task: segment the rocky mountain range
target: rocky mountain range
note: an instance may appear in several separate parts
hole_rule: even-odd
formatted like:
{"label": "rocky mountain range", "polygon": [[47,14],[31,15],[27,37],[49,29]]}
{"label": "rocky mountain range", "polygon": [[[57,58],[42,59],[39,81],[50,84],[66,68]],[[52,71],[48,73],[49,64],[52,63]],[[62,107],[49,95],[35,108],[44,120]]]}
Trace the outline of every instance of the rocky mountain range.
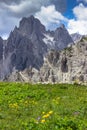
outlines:
{"label": "rocky mountain range", "polygon": [[[87,39],[84,35],[84,37],[78,37],[77,42],[76,39],[76,35],[71,36],[63,24],[54,31],[46,30],[45,26],[36,18],[35,19],[32,15],[30,17],[22,19],[19,24],[19,27],[15,27],[14,29],[10,34],[9,38],[5,41],[0,38],[0,80],[3,81],[19,81],[35,83],[41,82],[42,83],[72,83],[76,80],[78,80],[81,82],[86,82],[87,80],[87,66],[87,62],[86,58],[87,54]],[[77,43],[74,43],[74,39],[75,41]]]}

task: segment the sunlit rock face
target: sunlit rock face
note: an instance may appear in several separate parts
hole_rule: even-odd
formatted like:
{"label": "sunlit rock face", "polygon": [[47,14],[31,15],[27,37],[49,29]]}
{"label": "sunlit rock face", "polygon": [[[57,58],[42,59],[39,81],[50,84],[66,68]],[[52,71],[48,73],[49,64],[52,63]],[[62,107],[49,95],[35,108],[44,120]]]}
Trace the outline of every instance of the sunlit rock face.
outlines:
{"label": "sunlit rock face", "polygon": [[[40,77],[38,82],[49,83],[49,82],[52,83],[82,83],[86,84],[87,82],[87,37],[83,37],[79,42],[68,47],[61,51],[57,51],[53,50],[48,52],[48,53],[44,59],[44,63],[39,72],[38,72],[39,77]],[[33,78],[32,76],[31,80]]]}

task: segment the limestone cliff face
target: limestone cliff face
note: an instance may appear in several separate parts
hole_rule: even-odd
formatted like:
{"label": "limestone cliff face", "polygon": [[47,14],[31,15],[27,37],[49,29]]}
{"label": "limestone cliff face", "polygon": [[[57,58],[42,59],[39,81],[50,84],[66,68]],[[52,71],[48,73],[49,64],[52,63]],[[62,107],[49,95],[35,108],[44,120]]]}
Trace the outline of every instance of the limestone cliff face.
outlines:
{"label": "limestone cliff face", "polygon": [[[81,41],[67,48],[62,51],[58,52],[54,51],[50,51],[48,54],[44,64],[40,71],[41,77],[43,81],[52,82],[70,83],[72,83],[76,81],[81,82],[87,82],[87,37],[84,37],[80,40]],[[46,70],[46,71],[43,70],[47,69]]]}
{"label": "limestone cliff face", "polygon": [[19,76],[19,78],[17,78],[19,81],[23,81],[35,83],[39,82],[44,83],[73,83],[77,81],[83,83],[87,83],[87,37],[83,37],[79,42],[68,47],[61,51],[51,50],[50,50],[46,56],[45,56],[43,65],[40,69],[39,71],[36,69],[32,67],[29,68],[24,70],[24,71],[17,72],[13,74],[8,77],[8,80],[12,81],[12,78],[14,79],[16,79],[12,77],[14,77]]}

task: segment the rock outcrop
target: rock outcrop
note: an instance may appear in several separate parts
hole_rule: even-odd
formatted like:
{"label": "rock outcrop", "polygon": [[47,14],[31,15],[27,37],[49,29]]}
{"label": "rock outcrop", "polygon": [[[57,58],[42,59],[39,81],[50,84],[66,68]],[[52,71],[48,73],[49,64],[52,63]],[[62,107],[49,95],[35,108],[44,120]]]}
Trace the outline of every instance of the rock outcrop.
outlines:
{"label": "rock outcrop", "polygon": [[[83,37],[79,42],[68,47],[63,50],[59,51],[53,50],[49,51],[47,55],[44,58],[44,63],[42,67],[38,70],[32,67],[29,68],[19,72],[17,72],[17,75],[19,75],[19,81],[22,81],[36,83],[42,82],[40,83],[76,83],[74,82],[82,83],[86,84],[87,82],[87,37]],[[12,79],[13,75],[9,75],[11,76],[8,76],[8,80],[12,81]],[[14,80],[16,79],[14,78],[13,78]]]}

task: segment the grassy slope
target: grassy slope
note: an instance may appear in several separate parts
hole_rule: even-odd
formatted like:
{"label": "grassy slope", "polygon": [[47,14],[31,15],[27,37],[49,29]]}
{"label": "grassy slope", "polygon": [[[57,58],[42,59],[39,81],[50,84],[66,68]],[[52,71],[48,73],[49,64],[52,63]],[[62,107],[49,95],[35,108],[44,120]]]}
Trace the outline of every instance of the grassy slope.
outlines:
{"label": "grassy slope", "polygon": [[85,86],[67,85],[62,84],[60,85],[35,85],[16,83],[0,83],[0,130],[87,130],[87,89]]}

